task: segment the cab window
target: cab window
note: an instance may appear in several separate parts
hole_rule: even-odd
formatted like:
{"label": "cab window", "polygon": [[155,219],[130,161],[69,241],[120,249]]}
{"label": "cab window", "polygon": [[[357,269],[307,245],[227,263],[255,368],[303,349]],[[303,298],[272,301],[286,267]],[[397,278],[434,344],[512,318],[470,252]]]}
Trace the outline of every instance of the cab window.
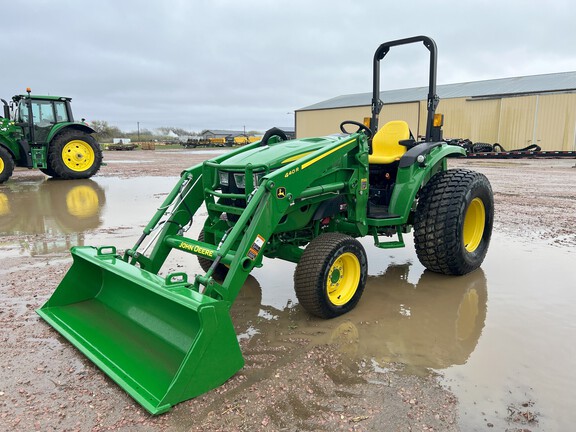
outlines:
{"label": "cab window", "polygon": [[34,124],[41,126],[47,126],[50,124],[55,122],[54,111],[53,106],[51,101],[32,101],[32,107],[34,122]]}
{"label": "cab window", "polygon": [[24,122],[28,122],[28,108],[25,102],[21,101],[18,105],[18,115],[15,117],[20,121]]}
{"label": "cab window", "polygon": [[56,114],[56,122],[67,122],[69,121],[68,114],[66,109],[66,105],[63,101],[58,101],[54,103]]}

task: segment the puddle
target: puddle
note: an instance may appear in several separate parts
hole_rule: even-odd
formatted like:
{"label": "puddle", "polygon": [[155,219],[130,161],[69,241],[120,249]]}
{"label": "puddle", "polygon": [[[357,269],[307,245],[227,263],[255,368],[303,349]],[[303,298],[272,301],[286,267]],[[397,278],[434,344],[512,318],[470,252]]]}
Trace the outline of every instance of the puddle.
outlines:
{"label": "puddle", "polygon": [[532,243],[528,245],[495,238],[483,268],[488,282],[487,319],[478,345],[465,365],[451,367],[444,371],[444,383],[450,387],[460,399],[462,429],[469,431],[481,430],[478,425],[491,423],[501,431],[506,424],[502,420],[516,407],[533,402],[530,411],[538,414],[539,428],[531,424],[526,427],[531,430],[571,430],[576,417],[574,410],[574,389],[576,385],[576,372],[574,368],[576,331],[575,315],[576,295],[576,274],[573,270],[575,255],[573,251]]}
{"label": "puddle", "polygon": [[131,164],[150,163],[154,163],[157,161],[151,160],[110,160],[106,159],[106,164]]}
{"label": "puddle", "polygon": [[11,181],[0,187],[0,231],[5,234],[14,235],[59,233],[66,234],[82,232],[99,227],[101,223],[100,214],[102,209],[105,205],[105,196],[103,188],[93,180],[66,181],[30,180],[28,181]]}
{"label": "puddle", "polygon": [[[385,254],[384,259],[389,265],[385,270],[369,277],[363,296],[358,306],[348,314],[332,320],[322,320],[311,317],[298,306],[295,312],[298,316],[297,320],[288,310],[295,307],[297,301],[293,292],[291,269],[278,270],[276,263],[268,261],[261,270],[254,271],[256,280],[262,283],[262,306],[274,319],[290,320],[290,325],[297,326],[297,331],[317,344],[337,344],[351,360],[374,360],[383,367],[390,362],[402,363],[414,373],[426,374],[430,368],[445,368],[452,365],[465,363],[479,340],[486,316],[487,286],[485,275],[481,270],[461,278],[449,278],[427,271],[408,262],[402,264],[394,263]],[[278,278],[278,274],[285,274],[286,278]],[[260,273],[265,271],[271,280]],[[283,309],[277,309],[281,303],[285,305]],[[374,246],[364,244],[367,249]],[[281,284],[285,292],[281,292]]]}
{"label": "puddle", "polygon": [[179,151],[178,153],[179,155],[184,154],[206,155],[214,155],[223,154],[228,152],[232,150],[229,148],[227,149],[223,149],[219,150],[213,149],[215,150],[191,150]]}
{"label": "puddle", "polygon": [[[570,430],[576,418],[573,408],[576,373],[573,363],[576,353],[575,289],[576,275],[573,270],[575,254],[572,250],[500,236],[496,233],[482,269],[462,277],[447,277],[426,271],[417,260],[410,235],[406,236],[407,248],[393,250],[378,250],[369,239],[361,239],[368,253],[370,275],[362,300],[352,312],[332,320],[321,320],[310,316],[299,306],[293,288],[294,264],[265,258],[263,267],[253,271],[231,310],[240,339],[264,336],[275,343],[284,337],[275,333],[280,327],[317,344],[332,344],[338,347],[349,361],[370,364],[377,370],[385,370],[393,364],[394,369],[413,374],[441,373],[440,381],[452,390],[460,401],[460,427],[466,431],[526,427],[531,430]],[[0,186],[0,256],[63,254],[72,245],[113,245],[120,249],[131,247],[175,183],[177,178],[145,177],[127,179],[96,177],[85,181],[11,181]],[[195,256],[174,253],[166,265],[168,271],[199,272]],[[526,404],[539,422],[524,425],[510,424],[510,411]],[[187,235],[195,237],[200,226],[197,222]]]}
{"label": "puddle", "polygon": [[99,229],[109,230],[115,234],[123,233],[130,240],[117,245],[122,248],[132,246],[134,236],[138,236],[177,179],[173,178],[143,177],[131,179],[122,179],[106,177],[97,177],[93,179],[69,181],[37,179],[31,180],[22,180],[14,179],[0,186],[0,241],[1,247],[0,258],[15,256],[36,256],[67,252],[73,245],[98,244],[103,236],[94,232]]}
{"label": "puddle", "polygon": [[[407,247],[401,250],[379,251],[366,239],[361,240],[368,252],[370,274],[362,299],[353,311],[336,319],[324,321],[310,317],[296,303],[291,280],[294,265],[267,260],[263,268],[252,272],[262,288],[262,308],[275,322],[260,321],[256,328],[261,334],[267,334],[267,327],[278,327],[278,321],[318,344],[333,344],[352,361],[372,363],[376,368],[385,368],[392,362],[404,372],[419,375],[439,372],[441,382],[453,391],[460,401],[460,427],[466,431],[486,430],[489,426],[501,431],[511,427],[527,427],[531,430],[570,430],[576,417],[572,412],[576,374],[573,364],[576,348],[570,341],[576,340],[576,325],[574,321],[576,275],[572,269],[575,256],[572,251],[535,243],[527,244],[495,234],[488,255],[481,269],[463,277],[449,277],[426,271],[416,259],[411,237],[407,235]],[[519,423],[518,418],[525,419],[534,414],[538,422]],[[521,417],[518,412],[530,414]]]}

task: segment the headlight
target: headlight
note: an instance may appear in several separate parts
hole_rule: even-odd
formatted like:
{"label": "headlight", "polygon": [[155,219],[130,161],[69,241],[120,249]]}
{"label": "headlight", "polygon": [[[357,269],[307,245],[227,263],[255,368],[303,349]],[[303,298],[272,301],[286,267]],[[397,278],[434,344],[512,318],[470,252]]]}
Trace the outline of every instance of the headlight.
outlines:
{"label": "headlight", "polygon": [[235,183],[238,188],[243,189],[245,188],[245,175],[243,174],[234,174],[234,179]]}
{"label": "headlight", "polygon": [[[245,174],[241,173],[235,173],[234,175],[234,179],[236,186],[240,189],[245,189],[246,184],[245,179]],[[264,176],[267,173],[263,172],[258,172],[260,173],[254,173],[253,176],[253,184],[255,188],[257,188],[260,181]]]}
{"label": "headlight", "polygon": [[254,184],[254,185],[256,188],[259,184],[261,180],[266,174],[265,172],[261,172],[253,174]]}
{"label": "headlight", "polygon": [[[240,189],[245,189],[246,186],[245,175],[244,173],[234,173],[233,176],[236,187]],[[219,171],[219,179],[220,185],[227,186],[229,185],[229,176],[231,173],[224,171]],[[266,172],[262,171],[263,172],[253,173],[253,184],[256,189],[259,183],[266,174]]]}
{"label": "headlight", "polygon": [[220,185],[227,186],[229,185],[229,179],[228,172],[225,172],[219,171],[219,179]]}

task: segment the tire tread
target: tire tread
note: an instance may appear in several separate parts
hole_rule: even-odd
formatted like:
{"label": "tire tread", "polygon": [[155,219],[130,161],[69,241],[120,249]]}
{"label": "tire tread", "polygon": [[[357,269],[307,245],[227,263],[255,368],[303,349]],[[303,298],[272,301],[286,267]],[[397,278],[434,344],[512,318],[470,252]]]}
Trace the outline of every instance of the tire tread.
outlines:
{"label": "tire tread", "polygon": [[[465,169],[455,169],[437,173],[424,187],[421,192],[416,213],[414,228],[414,237],[416,253],[421,263],[429,270],[449,275],[456,274],[465,274],[477,268],[482,261],[486,252],[492,229],[493,209],[492,193],[490,185],[487,179],[483,174]],[[476,187],[489,191],[490,202],[485,203],[487,212],[486,227],[487,232],[476,256],[471,263],[462,258],[465,253],[461,241],[461,227],[463,223],[465,198],[469,191]]]}
{"label": "tire tread", "polygon": [[359,242],[351,237],[341,233],[333,232],[323,234],[313,240],[306,248],[296,268],[294,275],[294,284],[297,297],[301,305],[310,313],[322,318],[331,318],[342,314],[354,308],[358,302],[362,294],[366,279],[365,275],[361,275],[361,279],[354,297],[337,311],[327,305],[325,300],[318,293],[323,291],[323,270],[332,257],[334,251],[344,246],[350,242],[357,242],[359,246],[363,249]]}

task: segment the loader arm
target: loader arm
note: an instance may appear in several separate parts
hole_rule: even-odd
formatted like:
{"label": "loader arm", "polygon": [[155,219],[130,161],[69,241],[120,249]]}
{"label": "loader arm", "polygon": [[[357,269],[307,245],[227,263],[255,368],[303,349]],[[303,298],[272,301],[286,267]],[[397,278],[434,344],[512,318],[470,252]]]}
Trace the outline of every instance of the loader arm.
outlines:
{"label": "loader arm", "polygon": [[[212,260],[216,263],[207,273],[196,275],[191,285],[193,290],[217,300],[223,300],[231,306],[250,272],[256,266],[260,266],[268,244],[288,208],[300,202],[343,192],[353,195],[357,206],[350,211],[358,221],[353,230],[358,236],[366,210],[367,141],[364,135],[357,133],[341,139],[288,164],[264,176],[258,188],[248,193],[247,204],[236,221],[217,246],[183,236],[182,230],[191,223],[194,214],[204,201],[213,220],[219,221],[222,210],[228,207],[220,205],[214,197],[226,199],[226,194],[216,191],[215,166],[228,158],[222,157],[192,168],[182,174],[190,179],[183,187],[182,181],[176,186],[145,230],[145,234],[152,231],[170,202],[176,200],[175,207],[164,224],[149,257],[135,252],[139,245],[128,253],[141,267],[153,273],[157,273],[173,248]],[[345,177],[316,187],[314,181],[326,175],[339,159],[351,157],[355,160]],[[213,270],[219,263],[229,267],[225,280],[220,283],[213,278]],[[295,262],[301,253],[291,248]]]}
{"label": "loader arm", "polygon": [[299,200],[309,199],[314,196],[330,193],[345,189],[352,193],[360,190],[360,182],[355,179],[363,175],[362,171],[352,173],[348,182],[337,182],[318,188],[312,186],[313,181],[321,177],[337,160],[350,154],[352,149],[367,142],[362,134],[355,134],[293,162],[264,177],[263,182],[221,247],[221,254],[228,254],[238,238],[241,238],[238,248],[234,253],[234,259],[231,263],[227,276],[221,285],[213,280],[196,279],[208,284],[206,294],[212,297],[220,297],[233,303],[252,268],[260,264],[268,243],[279,222],[289,207]]}
{"label": "loader arm", "polygon": [[[194,215],[203,202],[202,181],[202,165],[199,164],[182,172],[180,179],[161,205],[143,231],[142,235],[132,249],[127,250],[124,255],[124,259],[134,265],[138,264],[141,268],[155,274],[160,270],[172,248],[157,240],[148,258],[138,250],[145,239],[155,231],[158,231],[148,247],[158,238],[163,238],[177,233],[192,222]],[[161,219],[168,213],[168,217],[164,220]],[[175,207],[169,212],[171,206]]]}
{"label": "loader arm", "polygon": [[[165,242],[161,240],[170,238],[189,227],[193,223],[193,218],[198,209],[206,200],[205,189],[214,182],[214,177],[210,171],[206,169],[206,162],[189,168],[183,171],[177,183],[144,229],[142,235],[133,247],[125,252],[124,259],[132,264],[137,264],[142,268],[152,273],[157,274],[171,251],[174,247],[173,242]],[[260,146],[260,140],[212,159],[212,163],[219,163],[233,156],[251,150]],[[154,232],[157,233],[145,248],[146,250],[153,245],[152,250],[148,256],[138,250],[148,236]]]}

